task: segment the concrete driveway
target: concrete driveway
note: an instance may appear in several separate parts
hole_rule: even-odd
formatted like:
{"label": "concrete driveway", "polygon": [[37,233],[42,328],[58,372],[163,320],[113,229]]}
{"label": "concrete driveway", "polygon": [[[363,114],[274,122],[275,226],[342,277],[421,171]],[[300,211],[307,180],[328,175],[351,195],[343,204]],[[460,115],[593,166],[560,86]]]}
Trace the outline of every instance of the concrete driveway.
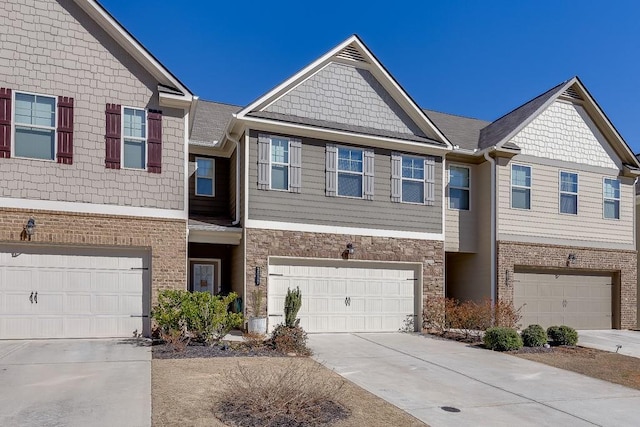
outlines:
{"label": "concrete driveway", "polygon": [[[469,347],[464,344],[436,339],[413,334],[390,333],[386,334],[321,334],[309,336],[310,347],[315,351],[314,358],[348,379],[433,426],[487,425],[496,426],[552,426],[565,425],[638,426],[639,391],[500,353]],[[445,407],[454,408],[460,412],[446,412]]]}
{"label": "concrete driveway", "polygon": [[135,340],[39,340],[35,341],[0,341],[0,426],[105,426],[148,427],[151,423],[151,347],[142,346]]}
{"label": "concrete driveway", "polygon": [[578,345],[612,352],[616,352],[617,344],[622,346],[618,351],[618,353],[629,356],[640,358],[640,331],[622,330],[578,330],[579,338]]}

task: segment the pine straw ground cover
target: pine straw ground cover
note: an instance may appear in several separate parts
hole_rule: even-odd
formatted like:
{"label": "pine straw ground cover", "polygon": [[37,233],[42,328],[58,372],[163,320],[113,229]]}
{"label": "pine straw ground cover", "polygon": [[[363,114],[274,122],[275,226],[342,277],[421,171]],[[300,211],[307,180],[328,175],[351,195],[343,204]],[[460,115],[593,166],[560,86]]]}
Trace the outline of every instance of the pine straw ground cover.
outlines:
{"label": "pine straw ground cover", "polygon": [[[247,379],[251,382],[261,381],[265,379],[256,378],[256,373],[262,372],[267,379],[274,376],[280,381],[289,382],[297,380],[278,375],[284,368],[297,373],[303,372],[303,383],[313,383],[320,384],[320,392],[329,392],[337,405],[324,409],[335,418],[331,424],[322,424],[321,416],[314,425],[328,425],[337,427],[356,426],[422,426],[426,425],[398,408],[345,380],[337,374],[325,368],[310,358],[272,357],[210,357],[212,358],[152,359],[152,417],[153,425],[158,427],[173,426],[228,426],[239,425],[221,413],[226,391],[231,391],[231,396],[241,390],[237,385],[246,386]],[[246,406],[236,405],[236,413],[242,417],[242,411]],[[277,420],[271,425],[291,425],[282,420]],[[245,419],[244,425],[253,425]]]}

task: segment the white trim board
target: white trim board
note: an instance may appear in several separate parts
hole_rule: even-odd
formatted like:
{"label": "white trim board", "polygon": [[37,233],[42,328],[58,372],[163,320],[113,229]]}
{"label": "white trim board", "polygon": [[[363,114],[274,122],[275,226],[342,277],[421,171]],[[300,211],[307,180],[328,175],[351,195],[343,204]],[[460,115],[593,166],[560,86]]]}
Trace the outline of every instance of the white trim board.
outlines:
{"label": "white trim board", "polygon": [[176,210],[153,208],[86,203],[40,200],[0,197],[0,208],[28,209],[54,211],[76,213],[99,214],[125,216],[176,219],[182,219],[186,220],[188,217],[186,210]]}
{"label": "white trim board", "polygon": [[444,241],[444,233],[415,232],[396,230],[378,229],[336,226],[321,225],[300,223],[295,223],[272,221],[248,219],[245,225],[245,229],[261,229],[318,233],[362,236],[383,237],[423,240]]}

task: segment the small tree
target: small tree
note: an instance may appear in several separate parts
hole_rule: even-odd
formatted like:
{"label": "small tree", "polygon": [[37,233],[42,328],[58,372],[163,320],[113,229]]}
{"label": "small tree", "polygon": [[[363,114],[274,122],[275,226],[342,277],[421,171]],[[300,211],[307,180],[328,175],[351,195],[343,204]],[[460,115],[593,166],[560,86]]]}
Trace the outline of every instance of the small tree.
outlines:
{"label": "small tree", "polygon": [[285,313],[285,325],[288,327],[294,327],[299,325],[299,319],[296,319],[298,313],[300,309],[302,304],[302,300],[301,293],[299,287],[294,290],[288,289],[287,292],[284,309]]}

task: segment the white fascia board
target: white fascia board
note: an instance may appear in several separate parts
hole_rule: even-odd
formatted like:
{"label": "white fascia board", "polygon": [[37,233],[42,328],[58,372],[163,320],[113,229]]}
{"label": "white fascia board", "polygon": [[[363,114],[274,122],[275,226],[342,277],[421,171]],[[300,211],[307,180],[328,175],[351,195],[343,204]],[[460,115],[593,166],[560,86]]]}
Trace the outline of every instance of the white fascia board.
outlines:
{"label": "white fascia board", "polygon": [[397,230],[377,229],[353,227],[333,226],[299,223],[295,223],[250,219],[246,221],[246,229],[263,229],[285,231],[290,231],[318,233],[362,236],[383,237],[421,240],[444,241],[444,233],[413,232]]}
{"label": "white fascia board", "polygon": [[191,102],[193,94],[157,60],[112,16],[96,0],[74,0],[76,4],[80,7],[99,25],[112,37],[129,53],[136,59],[158,80],[169,83],[184,93],[186,98]]}
{"label": "white fascia board", "polygon": [[89,203],[40,200],[0,197],[0,204],[3,208],[26,209],[67,212],[72,213],[95,214],[140,217],[158,218],[175,219],[187,219],[188,215],[186,210],[177,210],[153,208]]}
{"label": "white fascia board", "polygon": [[242,237],[242,229],[231,231],[196,230],[190,228],[188,240],[191,243],[225,244],[230,245],[239,245]]}
{"label": "white fascia board", "polygon": [[163,107],[183,109],[184,108],[189,108],[192,102],[193,98],[189,95],[180,95],[170,94],[159,92],[159,105]]}
{"label": "white fascia board", "polygon": [[242,120],[249,125],[253,123],[258,125],[259,130],[282,133],[289,129],[297,135],[339,142],[362,145],[372,147],[389,149],[424,154],[434,154],[440,156],[444,156],[446,152],[451,152],[451,147],[440,147],[424,142],[410,141],[386,137],[369,135],[329,129],[298,124],[275,121],[269,119],[265,119],[245,116]]}

